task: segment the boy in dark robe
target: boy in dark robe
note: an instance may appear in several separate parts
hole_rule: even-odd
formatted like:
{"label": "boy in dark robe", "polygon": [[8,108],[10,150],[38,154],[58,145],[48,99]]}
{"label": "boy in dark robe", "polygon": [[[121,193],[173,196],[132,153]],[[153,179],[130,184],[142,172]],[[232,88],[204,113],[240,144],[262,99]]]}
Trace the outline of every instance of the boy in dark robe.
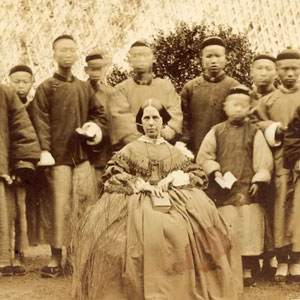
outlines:
{"label": "boy in dark robe", "polygon": [[[16,208],[15,233],[15,237],[14,241],[15,247],[14,249],[15,255],[13,262],[14,275],[25,275],[25,269],[22,265],[24,255],[24,251],[28,245],[28,225],[26,217],[28,213],[28,219],[31,223],[36,221],[36,217],[35,213],[37,208],[37,203],[28,199],[27,191],[29,192],[34,192],[32,187],[30,191],[29,182],[14,181],[13,188],[13,192],[15,200]],[[33,84],[33,74],[31,68],[25,65],[16,65],[9,71],[10,86],[13,87],[22,103],[27,108],[30,102],[27,97]],[[34,174],[32,171],[31,181],[32,183]]]}
{"label": "boy in dark robe", "polygon": [[[260,98],[267,95],[276,90],[274,85],[274,81],[277,76],[275,61],[277,59],[268,53],[263,53],[255,56],[251,67],[251,77],[253,82],[251,94],[251,106],[254,110],[252,109],[249,116],[254,123],[258,122],[258,118],[253,111],[255,112],[255,108]],[[263,264],[262,271],[263,275],[272,278],[276,271],[276,264],[274,252],[273,231],[274,200],[274,191],[275,187],[273,182],[268,189],[267,196],[263,204],[265,209],[266,219],[265,253],[263,255]],[[252,269],[254,274],[254,276],[260,274],[260,265],[258,259],[253,265]]]}
{"label": "boy in dark robe", "polygon": [[[108,122],[108,131],[111,131],[109,107],[110,103],[110,100],[114,90],[112,87],[105,84],[104,80],[105,70],[109,65],[111,63],[111,59],[107,56],[103,50],[94,50],[87,55],[85,60],[86,60],[87,65],[85,68],[85,72],[89,77],[88,81],[92,87],[99,97],[98,98],[105,110],[107,116]],[[103,182],[102,177],[106,164],[111,157],[112,153],[112,149],[109,134],[97,145],[92,147],[90,155],[90,160],[93,165],[95,169],[97,185],[98,190],[97,191],[98,196],[100,196],[102,192],[103,188]]]}
{"label": "boy in dark robe", "polygon": [[[54,58],[57,62],[58,68],[54,75],[40,84],[30,107],[29,112],[39,139],[42,151],[38,166],[45,167],[44,178],[45,182],[43,194],[42,209],[45,215],[42,224],[44,242],[50,244],[52,256],[49,264],[42,269],[42,277],[56,277],[62,274],[62,245],[70,245],[71,234],[76,232],[71,230],[70,222],[74,227],[78,217],[87,205],[91,204],[96,200],[94,174],[88,160],[88,147],[98,144],[106,134],[106,119],[104,107],[100,104],[94,91],[89,83],[81,81],[72,74],[72,67],[77,59],[77,45],[73,37],[69,35],[63,35],[56,38],[53,43]],[[83,134],[78,134],[78,129],[80,129]]]}
{"label": "boy in dark robe", "polygon": [[182,89],[181,94],[183,117],[183,130],[182,141],[186,143],[189,149],[196,155],[200,145],[204,137],[211,128],[213,126],[227,119],[223,110],[223,104],[228,93],[231,88],[240,84],[236,80],[228,76],[224,73],[224,69],[226,62],[226,50],[224,41],[216,36],[207,38],[203,41],[201,46],[202,60],[204,68],[204,74],[186,83]]}
{"label": "boy in dark robe", "polygon": [[19,275],[18,269],[11,260],[11,252],[12,228],[15,222],[15,203],[13,200],[13,190],[11,185],[14,181],[19,182],[23,182],[27,180],[40,156],[40,149],[37,137],[24,106],[18,98],[17,94],[10,88],[4,85],[0,85],[0,141],[0,276],[10,276],[14,274]]}

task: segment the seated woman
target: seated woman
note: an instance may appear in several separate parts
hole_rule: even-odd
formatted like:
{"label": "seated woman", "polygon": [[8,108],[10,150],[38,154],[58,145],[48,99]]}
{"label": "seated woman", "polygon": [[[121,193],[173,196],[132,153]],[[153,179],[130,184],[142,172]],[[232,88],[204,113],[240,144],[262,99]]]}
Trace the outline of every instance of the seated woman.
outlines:
{"label": "seated woman", "polygon": [[207,187],[207,178],[204,172],[178,149],[167,142],[160,135],[163,126],[171,117],[159,101],[150,99],[143,104],[136,117],[137,128],[144,135],[115,154],[107,166],[105,176],[105,192],[99,201],[88,210],[79,226],[77,239],[74,244],[75,253],[73,285],[74,296],[78,299],[114,299],[141,300],[145,299],[166,300],[233,300],[238,299],[236,286],[228,259],[231,246],[229,233],[215,206],[202,190]]}

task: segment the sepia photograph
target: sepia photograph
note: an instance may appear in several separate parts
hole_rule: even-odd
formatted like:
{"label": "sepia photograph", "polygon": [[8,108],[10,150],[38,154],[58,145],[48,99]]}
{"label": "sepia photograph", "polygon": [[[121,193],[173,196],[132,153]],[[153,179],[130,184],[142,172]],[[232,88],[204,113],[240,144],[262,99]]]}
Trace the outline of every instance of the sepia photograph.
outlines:
{"label": "sepia photograph", "polygon": [[0,9],[0,300],[300,300],[300,0],[1,0]]}

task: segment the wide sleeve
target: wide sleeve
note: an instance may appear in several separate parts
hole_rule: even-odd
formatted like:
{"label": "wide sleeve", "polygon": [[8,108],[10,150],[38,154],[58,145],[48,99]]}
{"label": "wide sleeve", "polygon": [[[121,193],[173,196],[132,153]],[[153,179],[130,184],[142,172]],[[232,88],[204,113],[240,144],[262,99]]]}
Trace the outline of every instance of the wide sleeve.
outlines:
{"label": "wide sleeve", "polygon": [[42,84],[37,88],[34,99],[28,108],[28,112],[30,115],[31,120],[37,134],[40,144],[42,150],[46,150],[50,152],[51,150],[51,138],[50,115],[50,92],[45,84]]}
{"label": "wide sleeve", "polygon": [[255,174],[254,175],[252,179],[252,183],[258,182],[262,182],[269,183],[271,180],[271,178],[273,170],[273,156],[271,151],[267,143],[261,130],[257,130],[257,131],[254,138],[253,151],[253,169]]}
{"label": "wide sleeve", "polygon": [[134,186],[139,177],[133,175],[133,169],[132,167],[133,163],[130,157],[130,152],[127,147],[125,147],[115,154],[107,164],[103,177],[103,179],[105,182],[104,188],[105,192],[112,193],[117,193],[134,194]]}
{"label": "wide sleeve", "polygon": [[133,113],[129,103],[126,97],[124,88],[121,84],[121,86],[117,86],[111,98],[110,104],[111,122],[111,126],[112,130],[111,139],[112,145],[121,144],[125,145],[137,139],[141,134],[137,130],[135,121],[135,117]]}
{"label": "wide sleeve", "polygon": [[294,115],[292,120],[288,126],[288,128],[285,134],[283,147],[284,151],[284,164],[285,168],[287,168],[292,169],[297,161],[300,159],[300,107],[298,107]]}
{"label": "wide sleeve", "polygon": [[168,124],[169,127],[174,130],[175,133],[180,134],[182,133],[182,125],[183,117],[181,107],[181,100],[179,96],[176,92],[174,87],[172,83],[168,81],[166,81],[168,100],[167,102],[168,104],[166,108],[169,113],[171,116],[171,118]]}
{"label": "wide sleeve", "polygon": [[[105,103],[99,98],[101,97],[105,97],[105,96],[95,92],[91,91],[91,96],[88,115],[88,120],[93,122],[97,124],[100,128],[104,137],[108,135],[107,121],[107,117],[105,108],[103,104]],[[106,100],[104,99],[103,99],[104,102]]]}
{"label": "wide sleeve", "polygon": [[276,133],[277,127],[282,124],[279,122],[275,122],[270,119],[268,111],[268,102],[269,104],[273,101],[271,97],[271,96],[268,95],[259,99],[257,104],[251,111],[251,115],[250,120],[251,118],[252,123],[254,123],[261,129],[264,134],[265,138],[268,143],[270,147],[277,147],[281,145],[281,140],[276,139]]}
{"label": "wide sleeve", "polygon": [[21,102],[16,94],[12,92],[8,94],[9,108],[9,123],[10,145],[10,157],[14,165],[17,164],[19,160],[23,160],[35,163],[39,160],[41,151],[37,136],[24,106]]}
{"label": "wide sleeve", "polygon": [[208,175],[216,171],[221,171],[221,169],[220,165],[216,160],[217,143],[216,139],[215,130],[213,127],[207,134],[203,140],[196,158],[196,163],[199,164]]}
{"label": "wide sleeve", "polygon": [[189,178],[189,181],[190,185],[197,187],[204,190],[205,189],[207,189],[208,185],[208,178],[206,174],[200,166],[196,164],[192,163],[192,161],[188,160],[182,168],[182,171],[187,174],[188,174]]}
{"label": "wide sleeve", "polygon": [[191,118],[190,109],[190,91],[189,84],[185,84],[180,94],[181,98],[181,106],[183,115],[182,132],[182,136],[181,140],[188,145],[189,145],[191,138],[191,131],[190,116]]}

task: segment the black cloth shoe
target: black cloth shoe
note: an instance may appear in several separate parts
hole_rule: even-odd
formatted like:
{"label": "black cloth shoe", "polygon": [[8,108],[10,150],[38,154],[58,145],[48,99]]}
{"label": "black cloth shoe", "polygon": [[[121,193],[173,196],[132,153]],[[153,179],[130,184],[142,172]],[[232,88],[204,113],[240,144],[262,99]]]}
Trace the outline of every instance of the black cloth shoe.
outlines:
{"label": "black cloth shoe", "polygon": [[26,271],[24,267],[22,266],[14,266],[12,267],[13,269],[13,274],[16,276],[24,276],[26,273]]}
{"label": "black cloth shoe", "polygon": [[256,280],[255,282],[254,278],[248,277],[250,278],[243,278],[244,286],[245,287],[252,287],[256,286]]}
{"label": "black cloth shoe", "polygon": [[11,266],[6,266],[4,267],[0,267],[0,276],[6,277],[13,276],[13,267]]}

